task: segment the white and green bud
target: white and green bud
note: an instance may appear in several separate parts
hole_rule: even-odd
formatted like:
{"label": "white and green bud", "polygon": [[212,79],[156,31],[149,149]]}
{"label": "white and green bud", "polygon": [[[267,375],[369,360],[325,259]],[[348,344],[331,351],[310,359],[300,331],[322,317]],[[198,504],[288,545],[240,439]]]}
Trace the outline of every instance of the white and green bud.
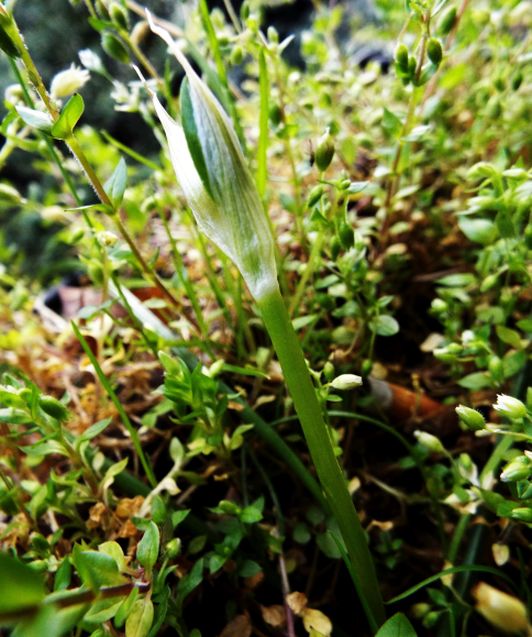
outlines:
{"label": "white and green bud", "polygon": [[445,450],[440,440],[434,435],[424,431],[417,430],[414,431],[414,435],[421,446],[433,453],[443,453]]}
{"label": "white and green bud", "polygon": [[463,405],[459,405],[455,410],[455,411],[459,418],[461,423],[465,425],[469,429],[475,431],[484,429],[486,424],[483,415],[478,411],[469,407]]}
{"label": "white and green bud", "polygon": [[148,14],[151,30],[165,41],[185,71],[186,77],[182,85],[180,98],[181,122],[176,121],[167,113],[156,96],[150,91],[156,111],[167,137],[172,164],[186,199],[201,231],[223,251],[238,267],[252,295],[256,300],[277,289],[277,274],[274,253],[274,244],[269,225],[255,184],[231,121],[214,95],[196,73],[167,31],[155,25]]}
{"label": "white and green bud", "polygon": [[335,151],[334,141],[329,129],[326,130],[326,131],[318,141],[318,143],[315,154],[315,161],[319,170],[323,172],[328,168],[333,158]]}
{"label": "white and green bud", "polygon": [[526,407],[523,402],[513,397],[502,394],[497,395],[497,402],[493,405],[494,409],[502,415],[512,419],[522,418],[526,415],[527,411]]}
{"label": "white and green bud", "polygon": [[353,389],[359,387],[363,384],[363,380],[361,376],[353,374],[341,374],[332,380],[331,385],[334,389],[341,390],[348,390]]}
{"label": "white and green bud", "polygon": [[500,476],[501,481],[506,482],[514,482],[527,479],[532,473],[532,463],[527,456],[521,455],[510,461],[504,468]]}

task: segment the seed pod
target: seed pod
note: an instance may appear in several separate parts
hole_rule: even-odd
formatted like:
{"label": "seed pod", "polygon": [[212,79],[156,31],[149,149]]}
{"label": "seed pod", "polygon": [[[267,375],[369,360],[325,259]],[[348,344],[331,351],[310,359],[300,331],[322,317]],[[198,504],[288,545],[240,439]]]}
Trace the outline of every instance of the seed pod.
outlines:
{"label": "seed pod", "polygon": [[430,60],[435,66],[439,66],[441,62],[443,55],[443,49],[440,41],[435,38],[430,38],[427,45],[427,54]]}
{"label": "seed pod", "polygon": [[335,151],[334,141],[330,133],[329,129],[327,129],[326,133],[322,136],[318,142],[315,154],[315,162],[319,170],[323,172],[328,168],[333,158]]}
{"label": "seed pod", "polygon": [[109,31],[105,31],[102,35],[101,40],[102,48],[109,56],[118,61],[125,64],[128,64],[130,60],[128,51],[120,39]]}
{"label": "seed pod", "polygon": [[438,28],[438,33],[443,36],[447,35],[452,29],[455,23],[456,19],[457,12],[455,7],[450,7],[444,14],[441,20],[440,24]]}

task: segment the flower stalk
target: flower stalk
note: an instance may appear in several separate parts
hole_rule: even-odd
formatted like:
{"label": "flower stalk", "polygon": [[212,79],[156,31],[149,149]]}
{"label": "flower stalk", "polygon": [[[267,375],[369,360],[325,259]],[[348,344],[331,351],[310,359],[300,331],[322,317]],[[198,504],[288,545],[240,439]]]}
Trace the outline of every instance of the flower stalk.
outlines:
{"label": "flower stalk", "polygon": [[150,92],[156,112],[166,133],[172,163],[179,183],[201,231],[235,263],[255,300],[280,362],[327,504],[339,527],[353,580],[371,627],[374,631],[383,623],[385,614],[374,566],[363,530],[334,450],[298,339],[293,328],[279,288],[274,253],[274,240],[256,187],[230,120],[216,98],[195,72],[168,32],[155,25],[148,13],[148,20],[153,31],[165,41],[186,72],[180,98],[180,122],[171,118],[154,94]]}

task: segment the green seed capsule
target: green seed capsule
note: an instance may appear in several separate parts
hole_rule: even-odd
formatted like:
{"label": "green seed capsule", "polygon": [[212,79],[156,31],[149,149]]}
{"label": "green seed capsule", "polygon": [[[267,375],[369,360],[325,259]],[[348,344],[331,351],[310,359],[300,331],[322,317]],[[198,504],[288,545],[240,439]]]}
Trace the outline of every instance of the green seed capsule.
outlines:
{"label": "green seed capsule", "polygon": [[102,35],[101,40],[102,48],[109,56],[118,61],[127,65],[130,61],[128,52],[123,43],[112,33],[106,30]]}
{"label": "green seed capsule", "polygon": [[447,35],[452,29],[454,25],[456,20],[456,16],[457,12],[455,7],[450,7],[444,14],[442,18],[438,29],[438,33],[443,36]]}
{"label": "green seed capsule", "polygon": [[427,54],[430,60],[435,66],[439,66],[441,62],[443,55],[443,49],[440,41],[432,37],[427,44]]}
{"label": "green seed capsule", "polygon": [[61,402],[54,398],[50,396],[41,396],[39,399],[39,405],[42,410],[48,415],[57,420],[61,422],[67,420],[69,413],[67,408]]}

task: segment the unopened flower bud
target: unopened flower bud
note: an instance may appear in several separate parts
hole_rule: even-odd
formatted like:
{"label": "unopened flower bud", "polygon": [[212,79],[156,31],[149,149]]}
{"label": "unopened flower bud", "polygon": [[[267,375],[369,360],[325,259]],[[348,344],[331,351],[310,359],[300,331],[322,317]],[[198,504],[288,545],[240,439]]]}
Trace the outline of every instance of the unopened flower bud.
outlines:
{"label": "unopened flower bud", "polygon": [[525,605],[518,599],[481,581],[472,591],[473,596],[476,600],[476,610],[492,625],[506,633],[518,633],[526,631],[528,627],[527,614]]}
{"label": "unopened flower bud", "polygon": [[514,519],[528,524],[532,524],[532,507],[517,507],[512,510],[510,516]]}
{"label": "unopened flower bud", "polygon": [[180,554],[181,550],[182,543],[180,538],[174,538],[166,544],[166,556],[170,559],[174,559]]}
{"label": "unopened flower bud", "polygon": [[428,42],[427,47],[427,54],[430,60],[435,66],[439,66],[441,62],[443,55],[443,49],[440,41],[435,38],[431,38]]}
{"label": "unopened flower bud", "polygon": [[332,380],[331,385],[334,389],[341,390],[348,390],[360,387],[363,383],[362,377],[354,374],[341,374]]}
{"label": "unopened flower bud", "polygon": [[173,120],[150,90],[157,115],[163,126],[168,142],[172,164],[181,187],[201,231],[223,251],[237,266],[254,298],[258,299],[278,288],[273,238],[257,189],[231,121],[214,95],[193,69],[168,32],[155,25],[148,14],[151,29],[166,42],[185,71],[186,77],[181,86],[181,122]]}
{"label": "unopened flower bud", "polygon": [[515,458],[505,466],[500,476],[501,481],[506,482],[514,482],[526,479],[532,474],[532,464],[528,458],[524,455]]}
{"label": "unopened flower bud", "polygon": [[440,440],[435,436],[427,432],[419,430],[414,431],[414,435],[420,444],[424,447],[430,451],[434,453],[440,453],[444,452],[444,448]]}
{"label": "unopened flower bud", "polygon": [[456,7],[450,7],[443,15],[438,28],[438,33],[443,36],[447,35],[451,30],[455,24],[457,12]]}
{"label": "unopened flower bud", "polygon": [[80,68],[74,64],[71,64],[70,68],[62,71],[55,75],[52,81],[50,91],[52,96],[56,99],[62,99],[69,96],[78,91],[90,80],[90,73],[85,69]]}
{"label": "unopened flower bud", "polygon": [[109,9],[109,14],[112,21],[120,28],[127,30],[129,27],[129,17],[127,9],[124,6],[117,2],[111,2]]}
{"label": "unopened flower bud", "polygon": [[324,187],[320,184],[316,185],[310,192],[307,201],[307,207],[310,208],[317,204],[321,198],[324,192]]}
{"label": "unopened flower bud", "polygon": [[9,34],[9,30],[13,27],[13,22],[11,16],[4,7],[0,4],[0,49],[10,57],[15,58],[20,57],[20,54]]}
{"label": "unopened flower bud", "polygon": [[128,51],[120,39],[109,31],[104,31],[101,38],[102,49],[112,58],[124,64],[128,64],[130,60]]}
{"label": "unopened flower bud", "polygon": [[331,381],[333,379],[334,375],[334,371],[335,371],[333,363],[331,361],[327,361],[324,366],[323,369],[323,373],[327,381]]}
{"label": "unopened flower bud", "polygon": [[482,414],[478,411],[469,407],[463,405],[459,405],[455,410],[455,411],[459,418],[461,423],[462,423],[469,429],[474,431],[481,430],[485,428],[485,420]]}
{"label": "unopened flower bud", "polygon": [[327,129],[326,133],[322,136],[318,142],[315,154],[315,162],[319,170],[323,172],[328,168],[333,158],[335,150],[334,141],[328,129]]}
{"label": "unopened flower bud", "polygon": [[395,62],[400,69],[404,71],[408,71],[408,49],[404,43],[399,43],[395,51]]}
{"label": "unopened flower bud", "polygon": [[235,45],[231,52],[230,59],[230,61],[231,65],[236,66],[241,65],[244,58],[244,52],[241,46],[239,45]]}
{"label": "unopened flower bud", "polygon": [[502,415],[512,419],[516,419],[524,417],[527,412],[526,406],[519,400],[513,397],[502,394],[497,395],[497,402],[493,406],[496,411]]}

